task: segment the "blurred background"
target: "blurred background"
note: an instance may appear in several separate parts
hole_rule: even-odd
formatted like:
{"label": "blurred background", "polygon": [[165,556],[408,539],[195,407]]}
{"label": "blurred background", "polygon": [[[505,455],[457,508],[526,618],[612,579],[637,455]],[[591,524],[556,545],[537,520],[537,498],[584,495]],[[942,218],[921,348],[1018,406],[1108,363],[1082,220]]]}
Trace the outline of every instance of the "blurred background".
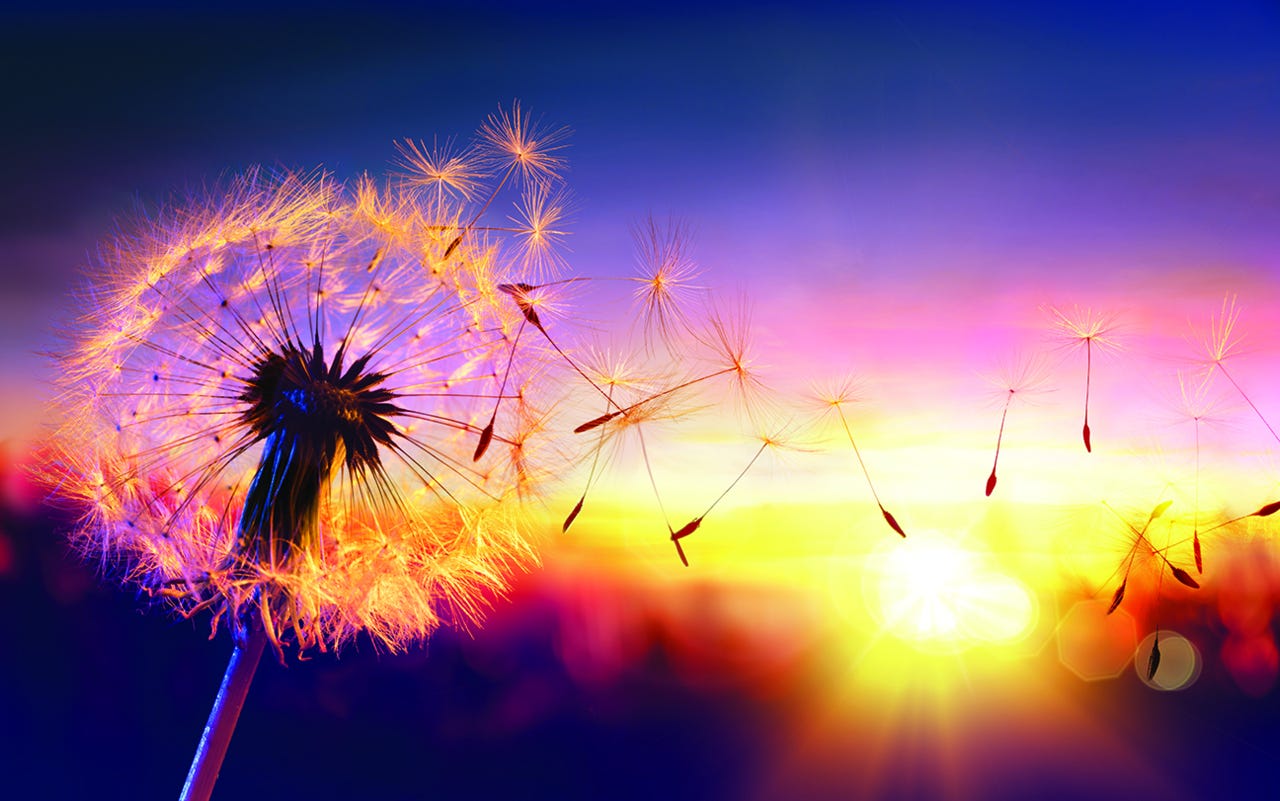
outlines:
{"label": "blurred background", "polygon": [[[475,632],[442,632],[411,655],[376,654],[368,645],[286,666],[263,660],[215,797],[350,798],[1045,798],[1257,795],[1280,769],[1280,699],[1274,611],[1280,588],[1274,518],[1250,518],[1206,536],[1201,590],[1180,587],[1158,566],[1134,577],[1122,609],[1105,614],[1134,537],[1158,503],[1173,502],[1155,528],[1174,563],[1191,570],[1186,526],[1207,528],[1280,499],[1280,383],[1275,378],[1280,290],[1280,11],[1274,4],[870,4],[649,4],[644,10],[568,2],[270,6],[235,2],[181,11],[133,2],[109,10],[11,3],[0,26],[7,113],[0,173],[0,555],[0,787],[8,797],[160,798],[178,792],[231,646],[201,620],[176,622],[96,574],[64,545],[68,514],[44,506],[25,469],[39,454],[60,327],[118,221],[255,164],[383,175],[400,139],[465,138],[514,98],[550,124],[572,127],[568,182],[575,195],[567,261],[578,274],[625,275],[636,269],[631,227],[646,216],[688,220],[705,284],[752,299],[760,368],[785,395],[852,372],[862,380],[853,426],[881,497],[910,533],[904,542],[885,527],[840,430],[823,428],[821,446],[760,464],[686,545],[693,567],[677,562],[642,469],[621,459],[569,535],[544,537],[543,560]],[[654,463],[675,514],[697,515],[749,459],[758,442],[695,426],[672,433],[672,456]],[[1108,314],[1117,346],[1093,362],[1093,454],[1079,443],[1084,354],[1054,326],[1052,308]],[[1044,358],[1043,393],[1010,407],[997,493],[982,496],[1009,379],[999,368],[1022,354]],[[1198,406],[1178,386],[1207,374],[1206,336],[1237,311],[1230,384],[1217,370]],[[544,505],[550,533],[581,489],[572,475]],[[1153,680],[1143,670],[1158,625],[1164,662]]]}

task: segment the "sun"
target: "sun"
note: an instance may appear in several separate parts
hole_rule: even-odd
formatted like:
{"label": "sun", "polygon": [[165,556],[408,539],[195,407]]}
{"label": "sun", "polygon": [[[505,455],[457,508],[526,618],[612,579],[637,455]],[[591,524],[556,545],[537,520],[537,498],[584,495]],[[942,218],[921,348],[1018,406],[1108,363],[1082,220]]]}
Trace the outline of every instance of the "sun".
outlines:
{"label": "sun", "polygon": [[964,544],[959,540],[936,531],[926,531],[878,550],[870,557],[864,577],[864,594],[869,610],[883,632],[927,651],[961,651],[977,645],[1012,643],[1027,635],[1035,625],[1036,610],[1032,592],[1020,581],[1001,571],[989,553]]}

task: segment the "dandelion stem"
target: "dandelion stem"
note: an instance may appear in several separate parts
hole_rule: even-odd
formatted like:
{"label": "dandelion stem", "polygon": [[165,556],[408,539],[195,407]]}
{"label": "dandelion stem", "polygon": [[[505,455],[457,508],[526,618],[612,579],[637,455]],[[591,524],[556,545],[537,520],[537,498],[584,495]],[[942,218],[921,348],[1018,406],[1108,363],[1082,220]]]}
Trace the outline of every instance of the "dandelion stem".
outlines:
{"label": "dandelion stem", "polygon": [[1009,407],[1013,398],[1014,393],[1010,390],[1003,409],[998,435],[992,469],[986,483],[985,494],[989,497],[992,493],[996,485],[998,460]]}
{"label": "dandelion stem", "polygon": [[268,636],[261,625],[250,626],[247,642],[237,644],[232,654],[195,754],[190,770],[180,796],[180,801],[207,801],[210,797],[255,672],[265,647]]}
{"label": "dandelion stem", "polygon": [[837,406],[837,412],[862,471],[875,501],[888,525],[901,536],[906,537],[905,533],[895,519],[885,508],[878,495],[850,428],[842,409]]}
{"label": "dandelion stem", "polygon": [[680,540],[698,530],[702,522],[743,478],[763,453],[770,443],[765,440],[743,469],[722,493],[711,503],[703,514],[691,520],[678,530],[673,530],[668,522],[671,539],[684,566],[689,567],[689,562],[681,544]]}
{"label": "dandelion stem", "polygon": [[[576,505],[566,518],[562,526],[562,533],[566,532],[581,511],[587,495],[593,483],[605,443],[605,430],[602,429],[597,443],[583,493]],[[613,403],[612,396],[615,385],[610,385],[607,396],[609,403]]]}
{"label": "dandelion stem", "polygon": [[558,354],[569,364],[571,368],[602,396],[606,399],[607,403],[619,410],[614,414],[625,414],[626,410],[618,406],[617,402],[613,400],[611,394],[600,388],[570,356],[555,341],[541,324],[534,322],[535,326]]}
{"label": "dandelion stem", "polygon": [[705,518],[729,493],[741,481],[763,453],[770,443],[764,442],[758,449],[746,465],[735,478],[707,509],[699,518]]}
{"label": "dandelion stem", "polygon": [[494,406],[494,410],[488,423],[482,431],[480,439],[473,456],[473,461],[478,461],[486,451],[492,438],[497,414],[502,400],[505,395],[506,388],[511,372],[517,348],[522,334],[526,326],[527,320],[521,322],[513,342],[503,377]]}
{"label": "dandelion stem", "polygon": [[518,161],[513,161],[504,173],[501,179],[482,206],[473,217],[470,223],[467,224],[464,229],[464,234],[472,229],[487,210],[506,183],[518,165]]}
{"label": "dandelion stem", "polygon": [[1194,516],[1193,521],[1193,551],[1197,572],[1203,573],[1203,562],[1201,546],[1198,534],[1199,500],[1200,494],[1200,444],[1199,429],[1200,417],[1194,417],[1195,455]]}
{"label": "dandelion stem", "polygon": [[1083,439],[1087,452],[1091,452],[1091,432],[1089,424],[1089,405],[1091,385],[1092,343],[1093,340],[1091,336],[1085,340],[1086,344],[1086,388],[1084,402],[1084,420],[1082,432]]}
{"label": "dandelion stem", "polygon": [[1280,444],[1280,436],[1266,419],[1258,408],[1231,375],[1226,370],[1220,359],[1216,364],[1223,374],[1255,413],[1263,424],[1276,440]]}
{"label": "dandelion stem", "polygon": [[[620,415],[626,415],[647,403],[652,402],[694,385],[735,371],[734,367],[728,367],[684,382],[677,385],[658,392],[624,407],[620,407],[610,396],[606,395],[617,411],[602,415],[578,426],[574,429],[574,433],[583,433],[606,423]],[[596,387],[603,395],[604,391]]]}

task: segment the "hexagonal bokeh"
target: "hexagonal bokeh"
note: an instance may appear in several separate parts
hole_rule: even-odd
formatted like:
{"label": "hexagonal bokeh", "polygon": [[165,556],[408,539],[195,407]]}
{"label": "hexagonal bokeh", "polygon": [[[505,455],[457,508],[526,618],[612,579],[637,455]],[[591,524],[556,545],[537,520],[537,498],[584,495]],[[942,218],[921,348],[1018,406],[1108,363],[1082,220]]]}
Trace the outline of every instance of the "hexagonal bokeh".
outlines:
{"label": "hexagonal bokeh", "polygon": [[1093,681],[1118,677],[1132,661],[1138,641],[1136,621],[1124,609],[1117,609],[1113,614],[1107,615],[1108,603],[1098,600],[1086,600],[1075,603],[1061,619],[1058,628],[1059,658],[1063,665],[1084,680]]}

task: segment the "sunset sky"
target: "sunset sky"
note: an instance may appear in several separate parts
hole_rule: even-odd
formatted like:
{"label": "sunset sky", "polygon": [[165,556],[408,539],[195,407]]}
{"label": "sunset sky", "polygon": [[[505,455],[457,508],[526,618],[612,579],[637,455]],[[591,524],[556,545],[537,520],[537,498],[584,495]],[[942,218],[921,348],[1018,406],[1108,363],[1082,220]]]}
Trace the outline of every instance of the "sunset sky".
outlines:
{"label": "sunset sky", "polygon": [[[696,752],[725,768],[688,767],[695,784],[649,777],[666,797],[1007,797],[1056,779],[1065,797],[1077,791],[1192,798],[1216,786],[1185,765],[1200,726],[1241,745],[1210,749],[1203,768],[1239,792],[1280,767],[1275,606],[1280,597],[1276,518],[1253,517],[1204,535],[1204,573],[1193,571],[1190,537],[1280,498],[1280,332],[1280,11],[1273,3],[1167,4],[735,3],[606,8],[591,3],[471,2],[441,7],[234,4],[180,13],[137,2],[112,10],[13,10],[0,15],[0,68],[7,77],[0,202],[0,424],[7,523],[0,523],[0,587],[59,621],[106,597],[123,610],[134,600],[113,588],[67,590],[39,571],[19,530],[52,536],[19,472],[47,420],[59,330],[116,222],[257,164],[301,171],[322,166],[344,181],[391,170],[400,139],[467,139],[488,116],[516,100],[550,125],[570,127],[568,275],[634,275],[633,227],[648,217],[684,222],[707,291],[751,308],[754,363],[776,393],[795,448],[760,460],[684,543],[692,567],[680,566],[666,530],[703,513],[759,448],[758,430],[716,407],[655,431],[651,479],[633,446],[612,464],[570,536],[547,536],[543,564],[474,640],[446,638],[429,679],[391,660],[397,688],[468,677],[493,729],[464,731],[476,755],[540,743],[548,755],[602,734],[596,753],[633,763],[670,754],[627,732],[627,718],[650,692],[672,707],[644,724],[742,738]],[[842,426],[808,396],[850,375],[861,390],[847,418],[880,500],[909,533],[904,541],[885,526]],[[1055,310],[1072,319],[1103,315],[1113,346],[1093,350],[1090,394],[1091,454],[1081,444],[1086,351],[1055,325]],[[632,311],[623,303],[571,313],[562,324],[582,342],[625,336]],[[984,495],[1013,365],[1039,365],[1044,379],[1008,406],[995,492]],[[598,770],[580,784],[533,774],[531,792],[574,798],[621,792]],[[535,515],[555,532],[586,480],[580,470],[550,490]],[[77,711],[49,713],[13,700],[14,718],[66,743]],[[1170,679],[1182,692],[1152,692],[1140,673],[1158,625]],[[334,687],[377,693],[340,660],[325,702],[356,716]],[[417,797],[409,771],[391,768],[371,785],[388,797]],[[1203,344],[1226,319],[1235,319],[1223,373]],[[170,733],[186,748],[203,716],[203,685],[190,691],[192,729]],[[1126,564],[1139,563],[1122,609],[1104,614]],[[215,684],[226,637],[197,654]],[[1159,543],[1160,553],[1129,560],[1135,528]],[[271,706],[324,718],[299,692]],[[1204,585],[1195,592],[1173,580],[1172,566],[1192,571]],[[412,724],[386,710],[379,738]],[[531,653],[530,693],[511,690]],[[277,692],[306,667],[266,677]],[[34,671],[16,670],[6,683],[35,687]],[[229,761],[264,768],[233,745]],[[431,748],[451,742],[445,728],[432,729]],[[202,640],[180,625],[168,638]]]}

